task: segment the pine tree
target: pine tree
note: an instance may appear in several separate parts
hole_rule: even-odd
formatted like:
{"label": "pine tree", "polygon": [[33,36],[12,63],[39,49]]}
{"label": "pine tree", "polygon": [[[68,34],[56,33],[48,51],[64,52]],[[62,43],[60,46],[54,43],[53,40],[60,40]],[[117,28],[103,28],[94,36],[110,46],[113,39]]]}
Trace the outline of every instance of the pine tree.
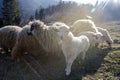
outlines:
{"label": "pine tree", "polygon": [[35,15],[35,19],[39,19],[39,14],[37,9],[36,8]]}
{"label": "pine tree", "polygon": [[31,15],[29,19],[31,21],[35,20],[33,19],[35,18]]}
{"label": "pine tree", "polygon": [[20,22],[20,14],[18,6],[18,4],[17,0],[3,0],[3,9],[2,7],[3,11],[2,13],[3,15],[3,21],[4,25],[10,25],[17,24],[17,26]]}
{"label": "pine tree", "polygon": [[42,7],[39,11],[39,18],[40,20],[44,20],[45,14],[44,13],[44,9]]}

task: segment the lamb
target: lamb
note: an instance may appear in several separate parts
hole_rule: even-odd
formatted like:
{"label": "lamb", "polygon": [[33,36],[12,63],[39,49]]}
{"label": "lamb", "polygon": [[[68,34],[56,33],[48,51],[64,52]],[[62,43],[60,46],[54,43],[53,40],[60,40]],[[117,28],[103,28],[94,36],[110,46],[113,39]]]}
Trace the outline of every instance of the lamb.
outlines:
{"label": "lamb", "polygon": [[79,36],[84,35],[88,37],[89,38],[90,46],[91,48],[95,47],[96,42],[97,43],[101,43],[102,41],[102,39],[101,39],[103,35],[99,32],[97,33],[89,31],[85,31],[87,32],[82,32],[76,35]]}
{"label": "lamb", "polygon": [[73,34],[76,36],[78,33],[87,31],[96,32],[97,34],[98,31],[96,27],[96,26],[92,20],[86,19],[82,19],[75,21],[71,27]]}
{"label": "lamb", "polygon": [[[82,59],[86,58],[85,57],[85,53],[88,49],[90,45],[89,40],[86,36],[74,37],[72,33],[67,30],[68,27],[66,24],[59,22],[54,23],[52,26],[47,26],[42,22],[38,20],[34,20],[36,21],[31,22],[31,27],[29,33],[30,34],[32,34],[37,39],[39,43],[43,48],[45,51],[52,52],[57,52],[58,54],[59,50],[61,54],[61,48],[63,52],[66,60],[66,75],[69,75],[71,71],[71,67],[73,62],[76,58],[78,55],[78,54],[83,52],[83,56]],[[59,33],[55,30],[61,30],[61,32],[58,34]],[[62,30],[62,27],[65,28],[66,28],[66,33],[63,28],[63,30]],[[67,36],[63,35],[66,34],[69,33],[69,36],[65,35]],[[71,40],[71,39],[73,39],[73,45]],[[65,47],[64,44],[67,45],[69,45]],[[63,40],[65,40],[64,43],[63,45]],[[43,40],[46,39],[45,41]],[[65,27],[67,26],[67,28]],[[62,45],[62,49],[61,47]]]}
{"label": "lamb", "polygon": [[[103,36],[102,37],[102,45],[103,47],[103,42],[106,41],[109,46],[110,49],[111,47],[111,46],[113,42],[113,41],[107,29],[99,28],[101,27],[95,27],[97,28],[99,32],[101,32]],[[97,45],[98,45],[98,44],[97,43]]]}
{"label": "lamb", "polygon": [[62,43],[61,41],[61,46],[63,53],[65,57],[66,62],[66,66],[65,71],[66,71],[66,75],[70,75],[71,71],[71,68],[72,64],[77,57],[80,53],[83,53],[82,59],[84,60],[86,52],[88,49],[90,45],[88,37],[87,37],[83,35],[82,35],[78,37],[74,37],[73,33],[71,32],[70,31],[70,27],[64,24],[65,25],[57,25],[59,26],[58,28],[57,26],[55,30],[59,33],[57,34],[61,37]]}
{"label": "lamb", "polygon": [[18,26],[5,26],[1,28],[0,29],[0,45],[1,53],[5,53],[9,51],[11,51],[15,44],[17,38],[17,34],[21,31],[22,28]]}
{"label": "lamb", "polygon": [[[17,41],[12,51],[12,56],[15,60],[19,61],[23,54],[26,52],[33,55],[33,56],[37,57],[43,53],[57,53],[55,52],[59,53],[60,52],[61,54],[61,50],[59,46],[59,43],[56,43],[58,42],[56,41],[61,39],[57,39],[56,33],[55,32],[52,28],[51,26],[46,26],[42,21],[36,20],[34,21],[29,22],[29,24],[23,27],[23,29],[19,32],[18,36]],[[32,34],[31,32],[32,30]]]}

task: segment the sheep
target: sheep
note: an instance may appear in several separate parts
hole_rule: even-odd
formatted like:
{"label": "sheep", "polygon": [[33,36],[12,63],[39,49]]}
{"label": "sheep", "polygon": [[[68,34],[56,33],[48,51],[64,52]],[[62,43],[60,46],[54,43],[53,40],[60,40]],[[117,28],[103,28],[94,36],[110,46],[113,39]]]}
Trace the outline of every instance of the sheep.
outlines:
{"label": "sheep", "polygon": [[0,29],[0,47],[1,53],[5,53],[11,51],[14,46],[16,41],[17,35],[21,30],[22,28],[18,26],[5,26],[1,28]]}
{"label": "sheep", "polygon": [[17,38],[16,42],[14,46],[11,55],[12,53],[12,58],[16,60],[16,61],[20,61],[20,59],[24,53],[27,53],[32,55],[36,57],[43,53],[44,51],[40,45],[39,44],[35,37],[31,35],[30,37],[28,34],[28,32],[31,26],[28,24],[29,25],[25,25],[19,33],[17,37]]}
{"label": "sheep", "polygon": [[34,20],[36,21],[32,21],[30,24],[31,28],[29,32],[31,34],[34,36],[35,36],[35,37],[38,41],[39,43],[46,52],[54,53],[58,52],[56,53],[61,53],[60,43],[60,39],[57,34],[54,30],[53,24],[52,26],[48,26],[43,23],[43,22],[39,20]]}
{"label": "sheep", "polygon": [[84,35],[82,35],[78,37],[74,37],[73,33],[70,31],[70,27],[64,24],[65,25],[57,25],[60,26],[55,28],[57,29],[55,29],[58,34],[61,38],[61,42],[62,40],[61,44],[61,48],[65,57],[66,62],[66,66],[65,71],[66,71],[66,75],[70,75],[71,71],[71,68],[72,64],[77,57],[80,53],[83,53],[82,59],[84,60],[86,53],[86,52],[88,49],[90,45],[88,37]]}
{"label": "sheep", "polygon": [[99,31],[96,29],[96,26],[92,20],[86,19],[81,19],[76,21],[75,21],[71,27],[73,34],[76,36],[78,33],[86,31],[97,32]]}
{"label": "sheep", "polygon": [[[107,29],[99,28],[101,27],[95,27],[97,28],[99,32],[101,32],[103,36],[102,37],[102,45],[103,47],[103,42],[106,41],[106,42],[109,46],[110,49],[111,47],[111,46],[113,42],[113,41]],[[96,46],[98,45],[97,43]]]}
{"label": "sheep", "polygon": [[88,37],[89,38],[90,46],[91,48],[95,47],[96,42],[97,43],[101,43],[102,41],[102,39],[101,39],[103,35],[99,32],[97,33],[89,31],[84,31],[86,32],[82,32],[76,35],[79,36],[84,35]]}
{"label": "sheep", "polygon": [[[59,43],[57,43],[57,39],[55,31],[51,28],[53,27],[47,26],[41,21],[37,20],[29,22],[29,24],[23,27],[23,29],[19,32],[18,36],[17,41],[12,51],[12,56],[15,60],[19,61],[23,54],[26,52],[33,55],[33,56],[37,57],[43,53],[55,53],[55,52],[59,53],[60,52],[61,54],[61,50],[59,46]],[[32,31],[33,33],[30,32]],[[58,40],[60,40],[59,38]]]}

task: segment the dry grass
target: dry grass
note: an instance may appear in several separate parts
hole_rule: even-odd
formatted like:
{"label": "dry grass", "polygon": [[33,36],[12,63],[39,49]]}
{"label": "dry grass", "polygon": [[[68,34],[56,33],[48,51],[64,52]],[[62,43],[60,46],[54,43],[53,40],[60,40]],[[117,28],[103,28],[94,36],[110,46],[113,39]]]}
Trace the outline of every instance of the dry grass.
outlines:
{"label": "dry grass", "polygon": [[[24,58],[20,61],[22,62],[17,63],[12,60],[10,55],[6,54],[0,54],[0,80],[120,80],[120,44],[117,43],[113,45],[113,49],[111,50],[106,49],[108,48],[101,49],[95,48],[88,51],[90,52],[88,52],[85,60],[83,62],[81,59],[81,55],[77,58],[73,64],[72,68],[72,72],[70,76],[65,76],[65,72],[64,70],[65,66],[65,62],[63,54],[59,55],[61,56],[53,55],[42,55],[37,58],[35,58],[30,55],[24,55]],[[116,31],[111,33],[112,39],[115,36],[119,41],[120,39],[116,34],[119,33],[115,30],[113,31]],[[113,29],[115,29],[117,28],[111,27]],[[114,36],[112,33],[115,33]]]}

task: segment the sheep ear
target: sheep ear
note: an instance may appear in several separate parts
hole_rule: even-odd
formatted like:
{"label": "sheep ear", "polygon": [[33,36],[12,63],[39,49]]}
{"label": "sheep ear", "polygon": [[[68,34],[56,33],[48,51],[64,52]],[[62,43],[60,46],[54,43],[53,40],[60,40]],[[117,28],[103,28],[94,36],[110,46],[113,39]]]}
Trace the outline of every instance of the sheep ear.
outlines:
{"label": "sheep ear", "polygon": [[54,29],[57,33],[58,31],[57,27],[54,27]]}

